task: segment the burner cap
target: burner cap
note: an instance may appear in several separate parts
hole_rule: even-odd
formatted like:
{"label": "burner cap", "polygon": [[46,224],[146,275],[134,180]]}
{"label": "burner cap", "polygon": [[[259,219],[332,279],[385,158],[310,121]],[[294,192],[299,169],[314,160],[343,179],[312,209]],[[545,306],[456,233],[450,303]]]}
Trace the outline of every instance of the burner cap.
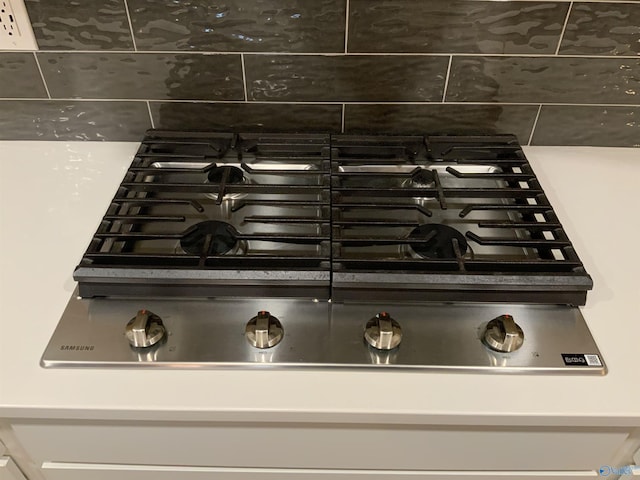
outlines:
{"label": "burner cap", "polygon": [[456,229],[446,225],[440,224],[425,224],[417,227],[410,233],[409,238],[413,240],[425,239],[425,243],[414,243],[410,245],[415,253],[424,258],[449,259],[457,259],[453,244],[453,240],[456,239],[458,243],[460,254],[464,255],[468,247],[465,237]]}
{"label": "burner cap", "polygon": [[242,183],[244,179],[244,174],[242,169],[234,166],[225,165],[227,166],[217,166],[208,172],[208,178],[209,182],[214,183],[220,183],[226,172],[228,171],[228,177],[226,183],[229,184],[235,184]]}
{"label": "burner cap", "polygon": [[[205,221],[194,225],[185,231],[180,241],[181,248],[187,253],[193,255],[224,255],[234,248],[237,242],[237,237],[238,233],[234,227],[226,222],[216,221]],[[203,251],[210,235],[211,239],[208,251]]]}
{"label": "burner cap", "polygon": [[435,176],[433,171],[425,168],[421,168],[421,169],[412,175],[411,180],[414,185],[420,187],[432,187],[435,183]]}

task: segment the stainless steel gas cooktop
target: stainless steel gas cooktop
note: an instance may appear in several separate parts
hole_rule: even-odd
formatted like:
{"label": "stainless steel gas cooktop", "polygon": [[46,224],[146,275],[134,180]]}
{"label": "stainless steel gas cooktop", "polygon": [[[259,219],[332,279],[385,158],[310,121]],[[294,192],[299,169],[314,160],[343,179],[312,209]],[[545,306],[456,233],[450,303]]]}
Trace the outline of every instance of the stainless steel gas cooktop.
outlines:
{"label": "stainless steel gas cooktop", "polygon": [[514,136],[374,136],[168,132],[151,130],[146,136],[75,273],[79,285],[42,359],[43,366],[272,367],[346,367],[444,369],[510,372],[606,373],[604,362],[577,306],[584,304],[591,282]]}

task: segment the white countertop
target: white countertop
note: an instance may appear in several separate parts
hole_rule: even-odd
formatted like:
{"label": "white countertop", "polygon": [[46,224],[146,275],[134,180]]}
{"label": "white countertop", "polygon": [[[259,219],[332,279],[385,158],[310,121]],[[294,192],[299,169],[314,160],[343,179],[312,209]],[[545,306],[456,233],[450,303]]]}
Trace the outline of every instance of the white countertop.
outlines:
{"label": "white countertop", "polygon": [[295,371],[64,369],[44,369],[38,365],[42,353],[76,284],[71,275],[138,146],[133,143],[0,142],[0,417],[189,420],[235,420],[515,425],[640,426],[640,256],[637,245],[640,235],[640,149],[530,147],[525,150],[547,194],[595,284],[582,311],[610,370],[606,376],[552,376],[413,372]]}

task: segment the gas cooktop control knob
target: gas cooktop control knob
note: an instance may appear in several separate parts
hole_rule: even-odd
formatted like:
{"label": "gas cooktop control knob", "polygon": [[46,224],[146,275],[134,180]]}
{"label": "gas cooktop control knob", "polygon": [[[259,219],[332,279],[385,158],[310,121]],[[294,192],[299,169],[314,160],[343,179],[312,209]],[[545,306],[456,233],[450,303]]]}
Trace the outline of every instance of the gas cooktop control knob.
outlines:
{"label": "gas cooktop control knob", "polygon": [[160,341],[165,335],[166,331],[161,319],[159,316],[147,310],[143,309],[138,311],[137,315],[128,322],[125,330],[125,334],[132,347],[142,348],[151,347]]}
{"label": "gas cooktop control knob", "polygon": [[386,312],[381,312],[367,322],[365,329],[364,337],[368,344],[375,349],[388,351],[398,347],[402,339],[402,331],[399,323],[395,320]]}
{"label": "gas cooktop control knob", "polygon": [[284,335],[284,330],[281,322],[267,311],[259,311],[257,315],[248,322],[245,329],[245,335],[249,343],[253,346],[260,349],[265,349],[270,348],[278,344],[282,339]]}
{"label": "gas cooktop control knob", "polygon": [[498,317],[490,321],[487,325],[483,338],[484,343],[491,349],[500,352],[508,353],[517,350],[522,346],[524,339],[524,333],[520,326],[516,324],[511,315],[506,314]]}

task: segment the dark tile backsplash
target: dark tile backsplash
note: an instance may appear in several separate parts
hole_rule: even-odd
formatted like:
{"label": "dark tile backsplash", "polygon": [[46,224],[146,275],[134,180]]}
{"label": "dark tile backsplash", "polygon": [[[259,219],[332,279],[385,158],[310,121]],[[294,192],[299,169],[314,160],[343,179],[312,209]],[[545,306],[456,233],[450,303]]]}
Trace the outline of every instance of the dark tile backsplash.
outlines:
{"label": "dark tile backsplash", "polygon": [[569,3],[548,2],[511,1],[507,2],[467,0],[431,0],[427,1],[405,0],[350,0],[349,51],[356,52],[495,53],[529,53],[550,54],[555,53],[569,6]]}
{"label": "dark tile backsplash", "polygon": [[541,111],[532,141],[533,145],[588,145],[633,147],[640,147],[640,107],[614,106],[567,106],[545,105]]}
{"label": "dark tile backsplash", "polygon": [[202,0],[92,0],[65,2],[58,0],[25,0],[40,52],[0,52],[0,139],[47,139],[138,140],[149,125],[168,129],[406,133],[515,133],[521,142],[542,145],[583,145],[638,146],[640,105],[640,1],[492,0],[228,0],[219,3]]}
{"label": "dark tile backsplash", "polygon": [[363,101],[410,101],[414,102],[441,101],[447,69],[448,61],[447,57],[411,56],[345,56],[245,55],[248,94],[249,100],[276,101],[335,101],[340,102]]}
{"label": "dark tile backsplash", "polygon": [[46,91],[41,77],[39,73],[35,57],[32,53],[0,53],[0,98],[47,98]]}
{"label": "dark tile backsplash", "polygon": [[187,50],[269,52],[344,52],[346,0],[227,0],[223,2],[213,2],[205,0],[187,1],[165,0],[128,0],[132,23],[138,49],[153,50]]}
{"label": "dark tile backsplash", "polygon": [[155,126],[164,129],[186,129],[198,131],[234,130],[239,131],[293,131],[340,132],[341,127],[342,106],[329,104],[306,104],[226,103],[184,103],[180,102],[164,103],[151,102],[151,110]]}
{"label": "dark tile backsplash", "polygon": [[638,101],[640,93],[640,59],[594,58],[522,57],[455,57],[452,63],[446,100],[453,101],[547,103],[597,103],[630,104]]}
{"label": "dark tile backsplash", "polygon": [[140,141],[142,131],[151,127],[146,102],[80,101],[48,100],[44,101],[22,100],[0,100],[0,140],[66,140]]}
{"label": "dark tile backsplash", "polygon": [[596,55],[640,55],[640,1],[630,3],[581,3],[575,5],[569,18],[561,47],[560,53],[567,54]]}
{"label": "dark tile backsplash", "polygon": [[217,100],[240,100],[244,99],[241,60],[239,55],[219,55],[139,53],[39,53],[41,68],[52,98],[83,98],[144,99],[194,99]]}
{"label": "dark tile backsplash", "polygon": [[40,50],[60,49],[67,50],[132,50],[133,44],[124,0],[87,1],[50,0],[24,0]]}
{"label": "dark tile backsplash", "polygon": [[410,104],[408,105],[347,105],[345,119],[345,131],[351,133],[381,133],[450,134],[482,134],[508,132],[515,134],[521,143],[527,144],[538,110],[538,106],[505,105],[424,104],[420,105]]}

